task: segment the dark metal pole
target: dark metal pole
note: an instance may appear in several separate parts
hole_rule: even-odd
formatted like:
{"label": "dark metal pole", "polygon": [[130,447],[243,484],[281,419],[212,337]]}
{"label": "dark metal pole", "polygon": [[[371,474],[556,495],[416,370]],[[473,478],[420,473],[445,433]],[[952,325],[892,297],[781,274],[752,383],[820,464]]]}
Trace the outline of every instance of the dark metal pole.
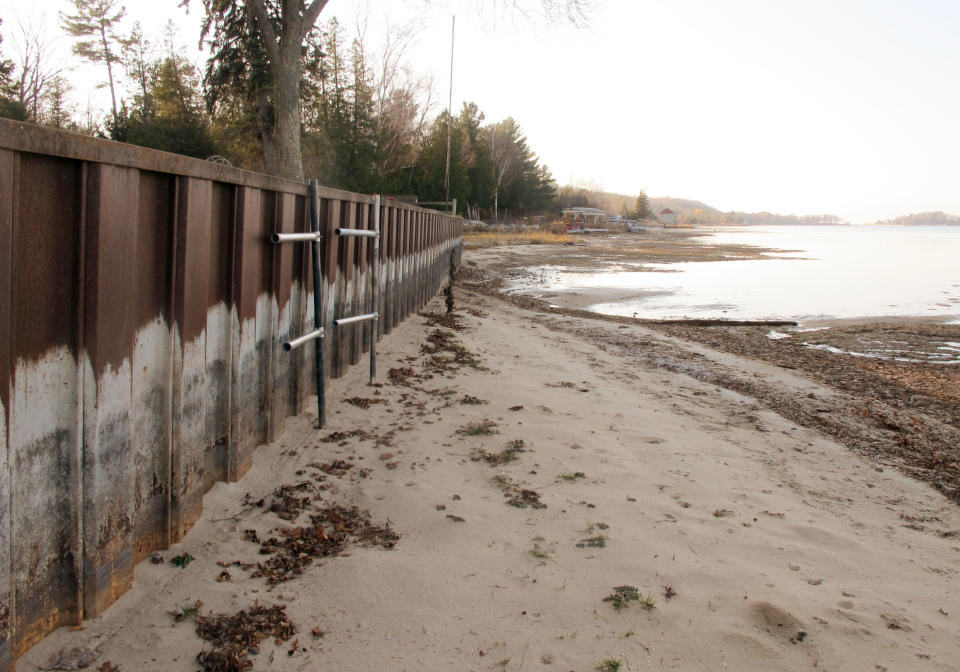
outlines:
{"label": "dark metal pole", "polygon": [[369,384],[373,386],[376,376],[376,350],[378,331],[379,309],[379,288],[380,242],[380,195],[376,194],[374,198],[373,227],[376,235],[372,242],[373,252],[371,262],[372,287],[371,298],[371,312],[377,315],[371,323],[370,354],[370,373]]}
{"label": "dark metal pole", "polygon": [[[324,320],[322,294],[323,279],[321,267],[321,244],[318,236],[312,243],[312,265],[314,300],[314,330],[322,330]],[[325,368],[324,363],[325,357],[324,338],[322,334],[317,340],[316,353],[316,373],[318,416],[318,426],[321,430],[326,425],[325,411]],[[311,232],[319,234],[319,217],[318,184],[316,179],[311,179],[309,184],[310,216]]]}
{"label": "dark metal pole", "polygon": [[454,54],[455,22],[455,14],[452,19],[451,40],[450,82],[449,93],[447,128],[447,146],[445,176],[445,199],[450,202],[450,164],[451,142],[452,104],[452,96],[453,76]]}

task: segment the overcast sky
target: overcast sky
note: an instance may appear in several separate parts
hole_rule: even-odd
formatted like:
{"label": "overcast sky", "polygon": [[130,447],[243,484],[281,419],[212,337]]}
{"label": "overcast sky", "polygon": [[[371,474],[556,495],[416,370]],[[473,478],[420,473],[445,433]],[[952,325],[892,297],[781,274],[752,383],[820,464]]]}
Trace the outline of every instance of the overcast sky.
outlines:
{"label": "overcast sky", "polygon": [[[433,74],[444,106],[447,98],[451,15],[457,14],[453,96],[455,109],[465,100],[475,101],[492,122],[512,115],[527,133],[529,142],[560,183],[590,180],[613,192],[695,198],[720,209],[804,214],[831,213],[857,223],[933,209],[960,214],[960,23],[960,1],[949,0],[602,0],[585,31],[488,11],[491,0],[330,0],[321,18],[336,15],[350,27],[358,13],[371,15],[370,43],[380,34],[377,18],[386,15],[395,23],[418,20],[422,29],[411,59],[414,69]],[[178,0],[127,1],[128,15],[157,35],[168,17],[181,25],[181,41],[194,47],[201,1],[194,0],[190,17],[177,8]],[[12,56],[11,30],[27,3],[0,0],[5,55]],[[55,29],[57,9],[70,9],[68,0],[42,0],[33,3]],[[76,87],[93,80],[85,67],[70,74]],[[83,94],[97,105],[105,105],[102,91]],[[63,62],[69,62],[69,39],[62,38]],[[520,0],[535,8],[540,0]]]}

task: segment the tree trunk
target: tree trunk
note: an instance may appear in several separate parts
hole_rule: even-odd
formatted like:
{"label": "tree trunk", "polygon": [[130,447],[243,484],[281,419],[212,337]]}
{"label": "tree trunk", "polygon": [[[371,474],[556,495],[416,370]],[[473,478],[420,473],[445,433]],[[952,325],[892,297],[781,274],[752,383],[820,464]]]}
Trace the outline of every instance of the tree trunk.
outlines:
{"label": "tree trunk", "polygon": [[100,29],[102,42],[104,50],[104,58],[107,67],[109,84],[111,95],[113,120],[116,121],[118,117],[114,80],[112,73],[112,67],[108,43],[104,25],[101,22]]}
{"label": "tree trunk", "polygon": [[301,141],[301,110],[299,94],[300,69],[298,60],[288,61],[274,64],[274,93],[273,108],[275,116],[273,129],[264,129],[263,138],[266,167],[271,174],[299,181],[303,180]]}

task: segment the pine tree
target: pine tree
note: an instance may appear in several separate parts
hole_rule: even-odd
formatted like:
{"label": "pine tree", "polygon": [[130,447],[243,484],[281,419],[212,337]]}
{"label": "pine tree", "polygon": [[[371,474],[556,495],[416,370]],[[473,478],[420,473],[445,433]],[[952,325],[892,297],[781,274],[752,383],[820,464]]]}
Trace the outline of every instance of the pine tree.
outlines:
{"label": "pine tree", "polygon": [[119,45],[121,40],[116,31],[117,25],[126,14],[125,6],[116,7],[116,0],[73,0],[76,11],[72,16],[60,12],[61,26],[67,34],[80,39],[72,46],[73,53],[83,59],[96,64],[102,63],[106,65],[112,105],[112,111],[114,122],[119,117],[112,64],[120,62],[120,57],[115,51],[115,45]]}
{"label": "pine tree", "polygon": [[634,215],[637,220],[644,220],[653,219],[654,215],[650,206],[649,199],[643,190],[641,190],[635,202]]}

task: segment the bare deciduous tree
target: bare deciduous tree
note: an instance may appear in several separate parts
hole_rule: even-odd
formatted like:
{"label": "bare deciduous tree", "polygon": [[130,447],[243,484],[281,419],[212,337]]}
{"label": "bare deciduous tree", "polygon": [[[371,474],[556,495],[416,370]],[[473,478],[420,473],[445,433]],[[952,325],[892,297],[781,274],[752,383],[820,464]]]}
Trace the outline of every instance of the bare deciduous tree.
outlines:
{"label": "bare deciduous tree", "polygon": [[48,84],[61,73],[61,69],[52,63],[51,47],[52,41],[48,38],[44,25],[44,18],[34,16],[24,20],[18,20],[18,31],[12,38],[16,49],[15,61],[17,73],[16,78],[16,87],[19,101],[34,120],[39,120],[42,113],[43,100]]}

